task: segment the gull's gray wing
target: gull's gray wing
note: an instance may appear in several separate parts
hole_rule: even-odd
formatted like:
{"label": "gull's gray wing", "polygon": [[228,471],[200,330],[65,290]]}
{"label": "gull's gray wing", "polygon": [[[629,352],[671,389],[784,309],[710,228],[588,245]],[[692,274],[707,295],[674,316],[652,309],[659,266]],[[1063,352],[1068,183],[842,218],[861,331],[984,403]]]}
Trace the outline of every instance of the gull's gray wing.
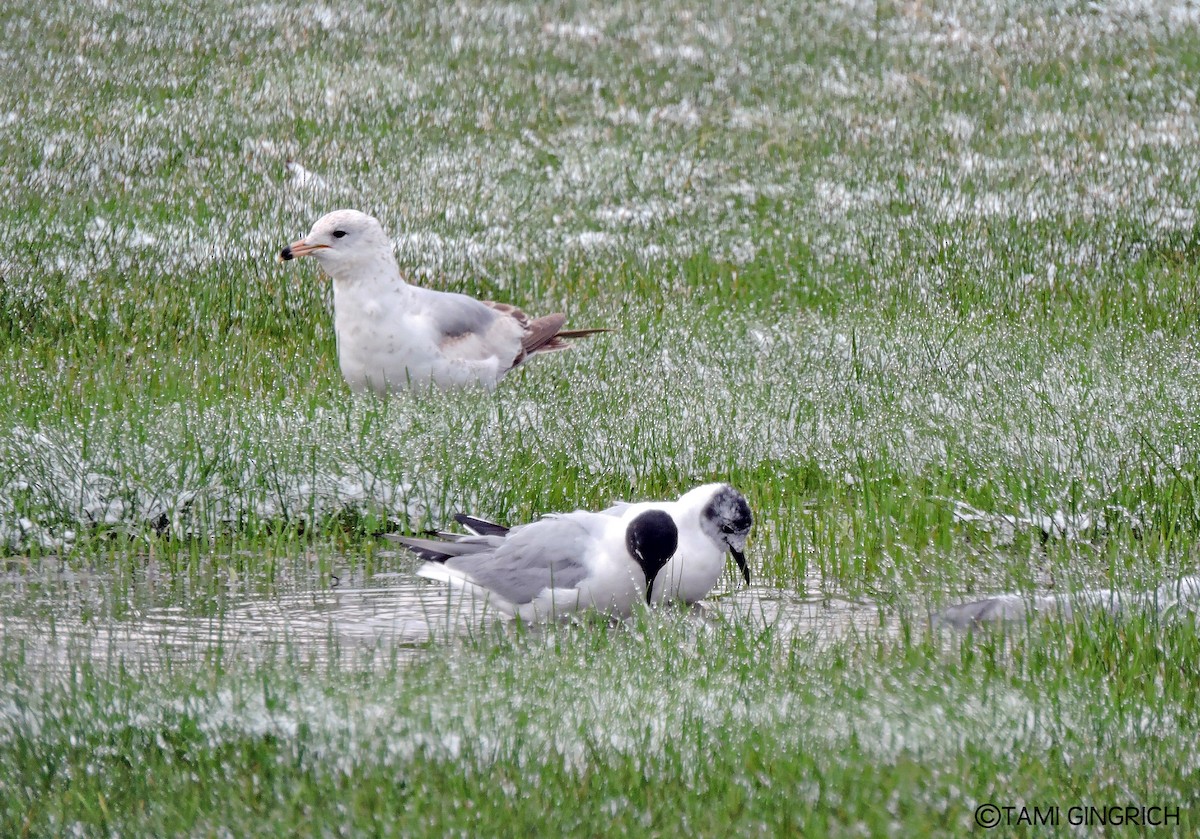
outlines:
{"label": "gull's gray wing", "polygon": [[431,318],[439,332],[448,340],[456,339],[472,333],[479,334],[486,333],[501,314],[480,301],[465,295],[414,287],[417,296],[418,304],[426,315]]}
{"label": "gull's gray wing", "polygon": [[604,524],[589,513],[573,513],[558,517],[545,519],[513,529],[500,547],[493,552],[454,557],[446,560],[447,567],[469,574],[473,581],[517,605],[531,602],[547,588],[567,589],[575,587],[589,575],[587,554],[603,536]]}
{"label": "gull's gray wing", "polygon": [[522,337],[525,327],[511,315],[465,295],[415,287],[415,313],[432,320],[437,345],[446,357],[469,362],[486,360],[494,356],[504,364],[503,369],[508,369],[523,354]]}

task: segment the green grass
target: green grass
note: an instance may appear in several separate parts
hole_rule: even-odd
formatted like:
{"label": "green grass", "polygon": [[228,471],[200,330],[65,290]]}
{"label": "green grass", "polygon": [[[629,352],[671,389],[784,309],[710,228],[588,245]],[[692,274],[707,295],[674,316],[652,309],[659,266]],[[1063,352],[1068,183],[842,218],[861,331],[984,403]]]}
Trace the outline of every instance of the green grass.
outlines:
{"label": "green grass", "polygon": [[381,833],[505,832],[538,827],[570,833],[840,833],[960,834],[978,804],[1105,805],[1130,801],[1182,808],[1180,834],[1194,829],[1195,784],[1179,770],[1192,759],[1197,710],[1190,676],[1170,662],[1200,653],[1194,626],[1140,619],[943,642],[906,623],[899,638],[872,631],[826,647],[805,638],[728,626],[699,631],[687,620],[657,621],[632,631],[602,627],[460,643],[402,666],[384,652],[374,666],[314,665],[299,650],[251,666],[215,656],[202,671],[161,663],[147,672],[84,664],[59,677],[32,677],[10,648],[4,679],[39,699],[12,716],[41,722],[41,736],[7,741],[0,767],[23,783],[6,797],[5,832],[14,835],[27,823],[53,834],[82,823],[103,832],[266,831]]}
{"label": "green grass", "polygon": [[[1140,613],[953,637],[928,631],[926,611],[986,594],[1109,587],[1148,590],[1196,570],[1200,538],[1200,353],[1194,337],[1200,296],[1200,141],[1193,91],[1200,32],[1188,6],[915,5],[467,4],[240,5],[133,2],[87,8],[56,1],[0,11],[0,562],[0,835],[562,832],[961,835],[977,804],[1183,804],[1182,835],[1192,831],[1197,759],[1194,620]],[[383,546],[380,532],[442,526],[460,509],[508,521],[625,498],[667,497],[714,478],[737,484],[758,515],[750,550],[758,588],[714,603],[714,621],[671,615],[628,630],[592,625],[524,635],[502,630],[346,649],[345,624],[366,620],[337,602],[331,575],[397,609],[413,563]],[[508,377],[494,395],[413,393],[386,402],[350,396],[337,370],[327,283],[312,264],[275,264],[277,250],[339,205],[380,216],[405,267],[424,282],[616,329]],[[1092,526],[1045,540],[1035,519],[1088,516]],[[302,187],[286,174],[292,159],[325,183]]]}

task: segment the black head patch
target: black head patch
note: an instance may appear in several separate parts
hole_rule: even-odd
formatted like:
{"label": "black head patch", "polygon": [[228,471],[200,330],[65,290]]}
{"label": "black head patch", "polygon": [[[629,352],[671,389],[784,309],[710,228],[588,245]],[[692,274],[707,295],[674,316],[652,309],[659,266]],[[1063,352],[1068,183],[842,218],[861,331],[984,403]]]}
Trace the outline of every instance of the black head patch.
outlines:
{"label": "black head patch", "polygon": [[753,523],[753,516],[746,498],[733,487],[726,485],[716,491],[702,512],[702,519],[713,521],[723,533],[748,533]]}
{"label": "black head patch", "polygon": [[636,517],[629,525],[626,532],[626,547],[642,569],[646,578],[648,603],[654,579],[658,572],[676,552],[678,545],[678,530],[672,518],[662,510],[650,510]]}

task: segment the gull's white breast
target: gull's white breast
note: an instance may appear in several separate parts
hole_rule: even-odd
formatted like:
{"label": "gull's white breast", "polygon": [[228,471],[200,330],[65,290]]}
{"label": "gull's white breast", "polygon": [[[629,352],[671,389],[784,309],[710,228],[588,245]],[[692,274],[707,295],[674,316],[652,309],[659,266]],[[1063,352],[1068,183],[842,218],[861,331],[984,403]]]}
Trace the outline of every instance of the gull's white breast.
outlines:
{"label": "gull's white breast", "polygon": [[469,359],[447,356],[442,347],[443,336],[417,306],[413,288],[405,284],[383,288],[373,284],[335,282],[335,327],[340,368],[347,383],[356,391],[373,390],[379,392],[410,387],[425,387],[432,383],[444,388],[482,384],[492,388],[509,365],[502,366],[498,356]]}

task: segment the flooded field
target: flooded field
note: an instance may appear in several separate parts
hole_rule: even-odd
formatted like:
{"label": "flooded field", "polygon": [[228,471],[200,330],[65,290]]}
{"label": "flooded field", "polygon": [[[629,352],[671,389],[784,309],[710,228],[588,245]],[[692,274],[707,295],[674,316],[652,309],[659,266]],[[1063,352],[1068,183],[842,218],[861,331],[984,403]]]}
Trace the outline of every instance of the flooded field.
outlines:
{"label": "flooded field", "polygon": [[[1065,823],[1069,810],[1174,814],[1154,835],[1195,835],[1200,824],[1200,636],[1194,614],[1200,559],[1200,99],[1200,11],[1186,0],[741,3],[635,2],[271,3],[49,0],[0,6],[0,625],[0,836],[948,836],[1022,833],[1020,807],[1065,814],[1050,833],[1089,835],[1130,825]],[[631,618],[521,627],[415,578],[413,557],[387,550],[385,535],[439,530],[462,511],[509,524],[625,500],[668,499],[713,480],[737,486],[753,511],[747,588],[731,568],[699,610],[639,611]],[[355,395],[341,373],[330,282],[316,264],[276,263],[280,250],[337,207],[378,217],[408,281],[610,330],[513,370],[492,391],[409,390],[388,399]]]}
{"label": "flooded field", "polygon": [[[310,663],[382,660],[436,656],[465,638],[516,631],[516,622],[489,609],[486,601],[416,577],[411,570],[364,573],[342,557],[329,560],[337,571],[313,577],[301,562],[292,561],[284,574],[234,576],[216,569],[230,567],[229,557],[213,557],[207,571],[185,573],[177,580],[158,563],[135,557],[132,569],[121,573],[72,570],[53,558],[32,563],[12,562],[0,581],[0,645],[20,648],[27,666],[52,668],[88,655],[99,662],[119,662],[132,667],[269,657],[282,651]],[[868,601],[755,586],[720,595],[694,608],[669,608],[694,627],[720,627],[734,623],[791,637],[832,640],[856,633],[894,630],[899,621]],[[608,621],[584,616],[582,624]],[[524,631],[545,631],[545,627],[525,627]]]}

